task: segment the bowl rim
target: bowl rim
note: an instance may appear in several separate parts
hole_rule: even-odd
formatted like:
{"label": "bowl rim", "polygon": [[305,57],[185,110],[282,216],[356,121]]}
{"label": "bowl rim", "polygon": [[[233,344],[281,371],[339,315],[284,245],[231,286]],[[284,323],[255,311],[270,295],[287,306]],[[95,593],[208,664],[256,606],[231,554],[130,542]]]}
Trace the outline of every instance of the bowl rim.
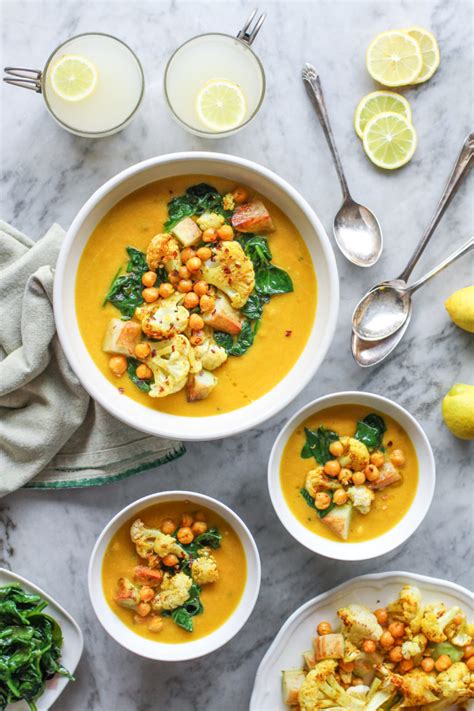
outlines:
{"label": "bowl rim", "polygon": [[[332,342],[337,324],[340,296],[338,272],[335,256],[327,233],[319,218],[308,203],[290,183],[273,171],[253,161],[236,156],[208,151],[186,151],[166,154],[147,159],[122,170],[97,189],[79,210],[72,222],[62,243],[56,266],[53,293],[54,316],[59,339],[68,362],[81,384],[91,397],[112,415],[126,424],[147,434],[189,441],[213,440],[241,433],[268,420],[293,401],[314,376],[324,360]],[[260,413],[249,413],[248,409],[252,404],[218,415],[202,417],[173,416],[172,424],[161,422],[155,417],[144,417],[138,422],[134,414],[127,411],[117,412],[100,385],[90,382],[68,336],[65,316],[63,312],[62,293],[66,277],[66,266],[71,248],[86,218],[110,192],[136,175],[154,167],[174,163],[178,165],[187,161],[207,161],[241,167],[262,177],[286,193],[292,202],[299,208],[314,230],[326,262],[329,298],[326,313],[327,324],[313,359],[311,368],[303,369],[296,385],[280,395],[277,401]],[[205,438],[201,433],[185,425],[204,418],[211,426]],[[283,381],[279,381],[273,388],[260,397],[258,401],[273,391]],[[222,418],[233,414],[232,422],[223,422]],[[285,377],[297,366],[297,360]],[[306,351],[307,342],[299,357]],[[312,333],[316,323],[316,317],[313,322]],[[160,411],[151,411],[158,415]]]}
{"label": "bowl rim", "polygon": [[[428,513],[434,494],[436,479],[436,469],[434,455],[428,438],[422,427],[415,417],[402,406],[387,397],[366,391],[338,391],[315,399],[300,408],[289,420],[280,431],[273,445],[268,462],[267,481],[270,498],[274,509],[281,523],[295,540],[313,552],[331,559],[345,561],[359,561],[372,559],[388,553],[402,545],[419,527]],[[401,424],[395,415],[385,411],[384,406],[394,410],[410,423],[420,440],[421,446],[416,446],[411,435],[407,432],[414,447],[419,461],[421,449],[429,465],[422,471],[419,467],[418,485],[412,504],[395,526],[379,536],[359,543],[351,543],[334,541],[321,537],[301,524],[287,504],[281,488],[280,479],[281,458],[287,442],[297,426],[312,414],[329,407],[344,404],[349,405],[358,404],[371,407],[384,413]],[[407,525],[406,519],[419,495],[422,478],[425,489],[423,497],[418,501],[417,514],[411,524]]]}
{"label": "bowl rim", "polygon": [[[97,538],[90,556],[88,568],[88,589],[91,605],[98,620],[106,632],[119,644],[130,652],[157,661],[171,662],[186,661],[208,655],[225,645],[242,630],[252,613],[258,599],[261,583],[261,562],[255,539],[247,526],[237,513],[220,501],[207,495],[187,490],[168,490],[153,493],[133,501],[114,515],[104,527]],[[247,567],[247,577],[242,595],[234,610],[222,625],[203,637],[182,644],[162,643],[144,638],[127,628],[130,633],[144,644],[149,641],[154,647],[153,653],[131,649],[125,638],[127,633],[121,634],[121,625],[125,626],[110,607],[113,617],[121,624],[110,626],[103,620],[94,592],[96,585],[99,589],[105,605],[109,606],[104,594],[101,575],[104,555],[112,536],[131,514],[131,509],[136,510],[137,514],[155,503],[168,500],[184,500],[188,498],[215,511],[230,524],[241,542],[245,555]],[[244,608],[240,609],[246,591],[250,591],[250,599]],[[240,618],[235,629],[229,626],[238,611]],[[230,629],[218,640],[214,639],[218,632],[224,630],[227,625]],[[253,558],[250,562],[244,544],[249,546]],[[99,549],[104,541],[104,550],[99,560]],[[194,649],[199,644],[206,647],[201,651]],[[245,540],[241,537],[238,527],[244,532]],[[167,655],[166,652],[172,650],[176,653]]]}

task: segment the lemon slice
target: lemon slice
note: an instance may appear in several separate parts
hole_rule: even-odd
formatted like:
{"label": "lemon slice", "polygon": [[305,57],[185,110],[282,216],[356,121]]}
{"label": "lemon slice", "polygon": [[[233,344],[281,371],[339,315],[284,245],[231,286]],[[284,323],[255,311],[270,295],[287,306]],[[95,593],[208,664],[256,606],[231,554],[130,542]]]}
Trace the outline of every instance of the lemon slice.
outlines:
{"label": "lemon slice", "polygon": [[386,31],[376,36],[367,49],[366,60],[367,69],[374,80],[386,86],[393,87],[411,84],[417,79],[422,69],[423,63],[422,54],[417,41],[403,31]]}
{"label": "lemon slice", "polygon": [[217,79],[208,81],[198,93],[196,101],[196,110],[200,120],[205,126],[214,131],[219,132],[231,130],[241,125],[244,120],[247,111],[245,96],[238,85],[227,80]]}
{"label": "lemon slice", "polygon": [[407,100],[400,94],[389,91],[374,91],[362,98],[357,107],[354,116],[354,127],[358,136],[362,139],[365,128],[370,119],[381,113],[388,112],[401,114],[410,122],[412,114],[410,106]]}
{"label": "lemon slice", "polygon": [[417,42],[421,51],[423,64],[419,75],[414,83],[418,84],[427,81],[436,71],[440,63],[440,55],[437,42],[433,34],[423,28],[417,27],[410,27],[404,31]]}
{"label": "lemon slice", "polygon": [[62,98],[70,102],[77,102],[82,100],[89,96],[96,88],[98,76],[96,68],[93,63],[84,57],[79,55],[63,55],[53,66],[50,72],[50,77],[51,85],[56,94]]}
{"label": "lemon slice", "polygon": [[372,162],[379,167],[391,170],[398,168],[406,164],[414,154],[417,144],[417,139],[415,129],[409,120],[400,114],[392,112],[386,112],[373,117],[367,124],[364,132],[363,141],[364,150]]}

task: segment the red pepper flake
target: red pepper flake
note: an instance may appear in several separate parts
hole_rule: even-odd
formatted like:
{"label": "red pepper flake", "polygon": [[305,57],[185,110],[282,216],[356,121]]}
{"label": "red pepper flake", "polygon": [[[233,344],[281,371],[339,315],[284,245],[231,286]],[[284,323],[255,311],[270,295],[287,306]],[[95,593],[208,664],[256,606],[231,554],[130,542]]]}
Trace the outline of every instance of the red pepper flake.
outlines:
{"label": "red pepper flake", "polygon": [[285,332],[285,336],[288,337],[290,337],[292,334],[292,330],[286,330]]}
{"label": "red pepper flake", "polygon": [[152,349],[151,352],[152,357],[155,357],[157,353],[156,349]]}
{"label": "red pepper flake", "polygon": [[120,394],[123,394],[124,392],[124,388],[122,387],[118,387],[117,389]]}

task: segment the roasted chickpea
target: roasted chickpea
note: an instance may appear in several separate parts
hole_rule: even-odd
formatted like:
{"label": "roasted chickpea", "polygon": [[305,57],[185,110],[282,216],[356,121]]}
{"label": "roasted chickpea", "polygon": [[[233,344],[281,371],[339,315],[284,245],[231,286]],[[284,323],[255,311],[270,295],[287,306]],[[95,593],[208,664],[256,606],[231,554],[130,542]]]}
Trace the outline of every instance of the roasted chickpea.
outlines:
{"label": "roasted chickpea", "polygon": [[413,661],[410,659],[404,659],[399,663],[398,668],[401,674],[405,674],[413,669],[414,665]]}
{"label": "roasted chickpea", "polygon": [[394,644],[394,638],[390,632],[388,631],[384,631],[380,639],[380,643],[383,648],[386,649],[390,649]]}
{"label": "roasted chickpea", "polygon": [[136,374],[138,378],[143,380],[147,380],[151,378],[153,374],[151,369],[146,365],[144,364],[140,364],[136,369]]}
{"label": "roasted chickpea", "polygon": [[192,515],[188,513],[183,513],[182,517],[181,518],[181,527],[191,527],[194,522],[194,519]]}
{"label": "roasted chickpea", "polygon": [[348,482],[351,480],[352,476],[352,472],[350,469],[346,468],[342,468],[338,475],[338,477],[339,481],[344,482]]}
{"label": "roasted chickpea", "polygon": [[329,460],[323,467],[324,472],[329,476],[333,477],[337,477],[341,471],[341,467],[340,463],[336,460]]}
{"label": "roasted chickpea", "polygon": [[333,502],[337,505],[343,505],[347,502],[348,498],[348,493],[342,488],[335,490],[333,497]]}
{"label": "roasted chickpea", "polygon": [[376,609],[374,613],[376,617],[379,624],[383,626],[388,622],[388,614],[386,609],[384,608],[378,608],[380,609]]}
{"label": "roasted chickpea", "polygon": [[389,653],[389,657],[392,662],[397,663],[401,662],[403,659],[402,649],[401,646],[396,646],[391,649]]}
{"label": "roasted chickpea", "polygon": [[326,635],[332,633],[332,627],[330,623],[326,621],[323,621],[319,623],[317,627],[317,631],[320,636]]}
{"label": "roasted chickpea", "polygon": [[339,441],[335,441],[330,444],[329,448],[329,452],[336,458],[342,456],[344,449],[342,443]]}
{"label": "roasted chickpea", "polygon": [[183,262],[183,263],[187,263],[188,260],[196,256],[196,254],[195,250],[190,247],[187,247],[181,251],[181,258]]}
{"label": "roasted chickpea", "polygon": [[135,356],[139,359],[144,359],[148,357],[149,356],[151,352],[151,348],[149,344],[145,342],[146,343],[139,343],[135,346],[134,353],[135,351]]}
{"label": "roasted chickpea", "polygon": [[184,266],[179,267],[178,272],[180,278],[183,279],[189,279],[190,275],[190,273],[187,267],[187,266],[182,265]]}
{"label": "roasted chickpea", "polygon": [[206,243],[208,243],[213,242],[217,240],[217,232],[214,228],[209,228],[204,231],[202,236],[202,240]]}
{"label": "roasted chickpea", "polygon": [[212,254],[212,250],[210,248],[206,247],[202,247],[197,250],[197,257],[201,259],[202,263],[203,262],[211,258]]}
{"label": "roasted chickpea", "polygon": [[192,532],[195,536],[199,536],[207,531],[207,525],[205,522],[201,521],[196,521],[191,527]]}
{"label": "roasted chickpea", "polygon": [[126,357],[122,355],[118,355],[110,357],[108,365],[110,369],[115,375],[120,377],[124,374],[127,369],[128,365]]}
{"label": "roasted chickpea", "polygon": [[404,466],[405,464],[405,456],[402,450],[398,449],[396,449],[391,453],[390,458],[391,461],[394,466],[400,468]]}
{"label": "roasted chickpea", "polygon": [[177,287],[179,292],[183,293],[187,293],[191,291],[193,287],[192,281],[188,280],[180,280]]}
{"label": "roasted chickpea", "polygon": [[372,640],[365,640],[362,644],[362,648],[365,653],[369,654],[373,654],[376,650],[376,643]]}
{"label": "roasted chickpea", "polygon": [[201,297],[201,296],[206,295],[209,290],[209,286],[206,281],[201,280],[194,283],[193,289],[196,294]]}
{"label": "roasted chickpea", "polygon": [[315,507],[319,510],[324,510],[329,507],[331,503],[331,499],[329,495],[324,492],[317,492],[315,498]]}
{"label": "roasted chickpea", "polygon": [[383,452],[378,451],[374,451],[370,456],[370,463],[375,466],[379,467],[383,466],[385,459],[384,461],[384,456]]}
{"label": "roasted chickpea", "polygon": [[474,645],[470,644],[472,645],[466,645],[464,648],[464,659],[468,659],[473,656],[474,656]]}
{"label": "roasted chickpea", "polygon": [[157,280],[157,275],[154,271],[148,271],[143,274],[142,279],[142,284],[146,287],[153,287]]}
{"label": "roasted chickpea", "polygon": [[150,602],[153,598],[155,594],[154,590],[149,586],[143,586],[140,590],[140,598],[142,602]]}
{"label": "roasted chickpea", "polygon": [[145,288],[142,292],[142,296],[145,302],[150,303],[152,303],[158,299],[159,295],[159,291],[160,290],[155,287],[148,287],[150,288]]}
{"label": "roasted chickpea", "polygon": [[190,315],[189,322],[189,327],[194,331],[199,331],[203,329],[204,327],[204,322],[202,318],[202,317],[195,313]]}
{"label": "roasted chickpea", "polygon": [[346,662],[340,661],[339,663],[339,667],[342,671],[350,673],[354,670],[354,666],[355,666],[353,662]]}
{"label": "roasted chickpea", "polygon": [[380,473],[378,467],[373,464],[369,464],[364,471],[365,476],[367,480],[371,482],[376,481],[379,477]]}
{"label": "roasted chickpea", "polygon": [[187,293],[185,297],[183,302],[185,307],[188,309],[192,309],[198,306],[199,302],[199,296],[193,291]]}
{"label": "roasted chickpea", "polygon": [[163,282],[159,287],[159,296],[166,299],[174,293],[174,288],[172,284],[167,282]]}
{"label": "roasted chickpea", "polygon": [[178,540],[181,544],[186,545],[190,544],[194,539],[194,535],[189,527],[182,527],[178,529],[177,536]]}
{"label": "roasted chickpea", "polygon": [[206,514],[202,511],[197,511],[194,516],[195,520],[199,522],[204,522],[208,519],[207,518]]}
{"label": "roasted chickpea", "polygon": [[352,478],[354,485],[363,485],[366,480],[366,478],[364,472],[360,471],[358,472],[354,472],[352,476]]}
{"label": "roasted chickpea", "polygon": [[242,204],[246,202],[249,196],[249,195],[248,191],[244,188],[240,186],[236,188],[231,193],[235,203],[238,205]]}
{"label": "roasted chickpea", "polygon": [[145,602],[141,602],[137,605],[136,610],[137,614],[141,617],[144,617],[148,615],[151,611],[151,606],[149,603]]}
{"label": "roasted chickpea", "polygon": [[202,312],[208,312],[213,310],[215,305],[215,299],[212,297],[208,295],[204,294],[200,299],[199,302],[200,308]]}
{"label": "roasted chickpea", "polygon": [[158,616],[152,616],[148,622],[147,627],[149,631],[154,632],[159,632],[163,626],[163,622],[161,618]]}
{"label": "roasted chickpea", "polygon": [[389,633],[390,632],[394,638],[402,638],[405,634],[405,627],[402,622],[397,621],[392,623],[388,626]]}
{"label": "roasted chickpea", "polygon": [[199,271],[202,265],[202,262],[200,258],[196,256],[190,259],[186,262],[186,266],[188,270],[192,273]]}
{"label": "roasted chickpea", "polygon": [[453,624],[457,626],[461,625],[464,619],[462,615],[458,614],[453,619]]}
{"label": "roasted chickpea", "polygon": [[233,228],[229,225],[222,225],[217,231],[217,236],[223,241],[228,241],[233,240],[234,237],[234,233]]}
{"label": "roasted chickpea", "polygon": [[429,673],[434,669],[435,664],[433,659],[429,657],[425,657],[421,662],[421,668],[422,668],[424,672]]}
{"label": "roasted chickpea", "polygon": [[471,672],[474,672],[474,657],[471,656],[466,662],[466,664],[468,668]]}
{"label": "roasted chickpea", "polygon": [[445,671],[446,670],[452,665],[452,661],[450,657],[447,655],[443,654],[438,657],[438,658],[435,662],[435,669],[439,672]]}
{"label": "roasted chickpea", "polygon": [[191,345],[195,346],[202,345],[204,342],[206,337],[204,331],[195,331],[189,340],[190,340]]}
{"label": "roasted chickpea", "polygon": [[180,279],[177,269],[175,271],[169,274],[168,277],[169,282],[174,286],[176,286],[178,283]]}
{"label": "roasted chickpea", "polygon": [[172,554],[167,554],[162,560],[163,564],[168,567],[173,567],[177,565],[179,561],[176,555]]}
{"label": "roasted chickpea", "polygon": [[177,526],[176,526],[175,522],[171,519],[165,519],[162,523],[160,527],[161,531],[166,534],[170,535],[171,534],[175,531]]}

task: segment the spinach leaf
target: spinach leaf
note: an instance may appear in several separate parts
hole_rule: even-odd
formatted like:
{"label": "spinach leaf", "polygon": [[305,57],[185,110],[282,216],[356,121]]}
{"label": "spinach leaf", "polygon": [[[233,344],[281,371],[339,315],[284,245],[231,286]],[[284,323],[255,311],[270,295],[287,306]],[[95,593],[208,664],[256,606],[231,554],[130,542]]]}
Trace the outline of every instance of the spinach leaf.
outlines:
{"label": "spinach leaf", "polygon": [[168,219],[165,223],[164,228],[167,233],[179,222],[187,216],[200,215],[207,211],[220,214],[228,218],[232,213],[223,209],[223,199],[219,192],[212,186],[205,183],[201,183],[196,185],[189,187],[183,195],[174,197],[168,204]]}
{"label": "spinach leaf", "polygon": [[193,622],[192,617],[183,607],[179,607],[171,612],[171,617],[174,622],[185,630],[189,632],[193,632]]}
{"label": "spinach leaf", "polygon": [[265,301],[255,290],[250,295],[245,305],[241,308],[241,313],[251,320],[257,321],[260,320],[263,314],[263,308]]}
{"label": "spinach leaf", "polygon": [[272,259],[272,254],[266,237],[251,234],[249,235],[239,237],[237,241],[240,243],[246,254],[251,260],[255,270],[270,263]]}
{"label": "spinach leaf", "polygon": [[313,499],[309,493],[305,488],[301,488],[300,493],[310,508],[312,508],[318,515],[321,519],[325,517],[336,505],[333,500],[333,491],[327,491],[327,492],[331,499],[331,503],[327,509],[321,510],[317,509]]}
{"label": "spinach leaf", "polygon": [[142,392],[147,393],[151,390],[151,386],[149,381],[140,379],[136,374],[137,367],[141,364],[140,361],[130,356],[128,359],[127,373],[130,379]]}
{"label": "spinach leaf", "polygon": [[242,355],[253,345],[256,334],[258,330],[259,321],[251,321],[246,318],[243,322],[241,332],[234,338],[229,334],[217,331],[214,332],[214,339],[218,345],[223,346],[229,355],[238,356]]}
{"label": "spinach leaf", "polygon": [[135,309],[143,303],[142,291],[143,287],[141,279],[144,273],[149,270],[146,260],[146,255],[142,252],[130,246],[126,248],[129,256],[129,261],[126,268],[127,273],[121,275],[119,270],[113,280],[103,303],[110,301],[121,313],[124,320],[131,319],[135,313]]}
{"label": "spinach leaf", "polygon": [[381,445],[383,440],[383,436],[386,431],[386,424],[382,417],[374,413],[371,413],[365,417],[364,420],[357,423],[357,428],[354,437],[365,444],[369,450],[378,449]]}
{"label": "spinach leaf", "polygon": [[193,632],[193,621],[192,619],[195,615],[202,614],[204,608],[200,599],[201,588],[194,583],[193,583],[189,591],[190,597],[183,605],[169,613],[163,612],[162,615],[167,616],[171,616],[171,619],[179,626],[189,632]]}
{"label": "spinach leaf", "polygon": [[199,545],[205,547],[210,547],[214,549],[219,548],[221,544],[222,536],[218,529],[214,528],[210,528],[209,530],[204,533],[197,536],[194,542]]}
{"label": "spinach leaf", "polygon": [[323,426],[321,426],[316,430],[312,430],[305,428],[306,441],[301,451],[300,456],[304,459],[313,457],[319,464],[323,465],[328,461],[333,458],[329,451],[329,445],[340,438],[335,432],[330,430]]}
{"label": "spinach leaf", "polygon": [[256,291],[262,295],[270,296],[292,292],[294,290],[291,278],[286,271],[273,264],[257,269],[255,277]]}

